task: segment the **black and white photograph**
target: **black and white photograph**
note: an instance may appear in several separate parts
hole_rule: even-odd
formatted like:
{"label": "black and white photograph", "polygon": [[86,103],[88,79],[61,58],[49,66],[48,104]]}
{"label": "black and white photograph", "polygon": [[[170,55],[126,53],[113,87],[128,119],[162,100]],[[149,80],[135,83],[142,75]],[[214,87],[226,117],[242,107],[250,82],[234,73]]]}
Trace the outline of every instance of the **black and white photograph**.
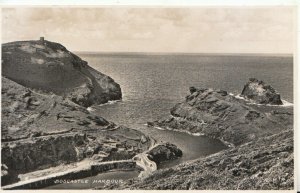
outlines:
{"label": "black and white photograph", "polygon": [[293,6],[80,6],[6,6],[1,8],[1,74],[1,190],[8,190],[152,190],[294,190],[296,186],[294,135],[294,84],[296,28],[297,7]]}

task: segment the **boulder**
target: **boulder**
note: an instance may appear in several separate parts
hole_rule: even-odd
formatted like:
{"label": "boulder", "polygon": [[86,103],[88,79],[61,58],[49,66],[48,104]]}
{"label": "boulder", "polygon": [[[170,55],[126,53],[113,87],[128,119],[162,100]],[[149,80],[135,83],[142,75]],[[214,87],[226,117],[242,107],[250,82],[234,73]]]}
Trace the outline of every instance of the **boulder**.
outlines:
{"label": "boulder", "polygon": [[283,104],[281,100],[280,94],[271,86],[265,83],[254,78],[250,78],[249,80],[244,87],[242,91],[241,96],[245,97],[245,98],[260,104],[283,105],[281,104]]}
{"label": "boulder", "polygon": [[176,159],[180,157],[182,157],[182,152],[176,145],[168,143],[163,143],[165,144],[161,144],[155,147],[148,152],[149,158],[151,160],[157,163],[158,164],[165,161]]}

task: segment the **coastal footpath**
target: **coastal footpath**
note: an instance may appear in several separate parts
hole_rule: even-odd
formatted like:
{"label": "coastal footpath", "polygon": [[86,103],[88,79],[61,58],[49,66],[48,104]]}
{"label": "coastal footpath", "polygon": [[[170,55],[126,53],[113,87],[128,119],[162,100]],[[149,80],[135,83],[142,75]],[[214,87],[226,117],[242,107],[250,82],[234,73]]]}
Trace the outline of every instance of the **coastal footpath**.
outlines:
{"label": "coastal footpath", "polygon": [[238,189],[245,190],[263,189],[268,190],[292,190],[294,186],[293,110],[293,106],[285,106],[279,95],[274,88],[259,80],[252,78],[245,85],[241,94],[236,96],[226,91],[213,89],[206,89],[191,87],[190,93],[183,102],[176,105],[171,109],[169,117],[150,123],[148,123],[149,127],[158,127],[171,130],[205,135],[209,137],[218,139],[227,144],[229,148],[218,153],[194,160],[169,168],[156,171],[143,180],[136,179],[128,181],[116,188],[123,189],[159,189],[206,190],[210,189],[219,190],[234,190]]}
{"label": "coastal footpath", "polygon": [[[100,162],[105,162],[123,160],[131,160],[135,155],[147,151],[152,145],[152,139],[137,130],[117,125],[93,112],[89,111],[87,107],[104,103],[110,100],[119,100],[122,96],[120,86],[109,77],[91,68],[88,64],[59,44],[41,39],[36,41],[25,41],[2,44],[2,91],[1,154],[1,186],[18,183],[27,187],[25,181],[21,176],[35,172],[29,179],[38,183],[34,176],[42,176],[43,170],[61,166],[61,171],[65,170],[68,165],[85,160]],[[49,170],[47,174],[55,176],[59,171]]]}
{"label": "coastal footpath", "polygon": [[178,159],[178,158],[182,157],[183,153],[182,152],[176,145],[168,143],[156,143],[158,144],[153,144],[148,150],[137,155],[133,157],[133,159],[139,167],[140,167],[144,170],[139,174],[139,178],[143,179],[148,177],[150,175],[157,170],[157,165],[163,162],[170,160]]}

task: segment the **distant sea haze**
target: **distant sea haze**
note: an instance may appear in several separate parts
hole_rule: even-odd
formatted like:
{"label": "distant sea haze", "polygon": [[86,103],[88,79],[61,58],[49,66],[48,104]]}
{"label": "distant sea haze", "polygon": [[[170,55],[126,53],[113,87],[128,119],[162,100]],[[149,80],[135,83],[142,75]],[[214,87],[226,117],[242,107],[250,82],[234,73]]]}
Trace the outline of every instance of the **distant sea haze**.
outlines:
{"label": "distant sea haze", "polygon": [[283,57],[293,57],[293,54],[291,53],[194,53],[174,52],[116,52],[102,51],[96,52],[98,51],[75,51],[73,52],[79,55],[187,55],[206,56],[231,56],[264,56]]}
{"label": "distant sea haze", "polygon": [[254,77],[271,85],[281,94],[282,98],[290,102],[293,102],[293,57],[287,55],[283,56],[275,55],[245,55],[243,54],[239,55],[225,54],[221,55],[209,54],[179,54],[170,53],[166,54],[160,53],[102,53],[79,54],[81,57],[88,62],[91,66],[104,73],[109,75],[120,84],[123,92],[124,99],[133,100],[151,96],[159,99],[163,98],[171,101],[176,100],[177,102],[186,95],[189,87],[192,86],[207,88],[207,87],[218,88],[239,94],[243,86],[249,78]]}

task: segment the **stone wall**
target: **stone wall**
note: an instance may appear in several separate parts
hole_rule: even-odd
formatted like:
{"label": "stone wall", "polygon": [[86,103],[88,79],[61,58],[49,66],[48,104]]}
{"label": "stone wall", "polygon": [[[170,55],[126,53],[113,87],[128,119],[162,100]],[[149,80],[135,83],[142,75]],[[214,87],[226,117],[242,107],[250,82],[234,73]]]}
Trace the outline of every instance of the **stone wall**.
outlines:
{"label": "stone wall", "polygon": [[28,139],[16,142],[11,143],[7,142],[2,144],[1,154],[2,164],[4,164],[8,167],[10,171],[10,175],[16,175],[21,173],[25,173],[39,169],[43,169],[59,165],[59,164],[76,162],[84,158],[84,155],[81,155],[83,151],[78,151],[80,150],[80,146],[86,143],[86,136],[83,134],[73,134],[53,136],[41,137],[32,139]]}

